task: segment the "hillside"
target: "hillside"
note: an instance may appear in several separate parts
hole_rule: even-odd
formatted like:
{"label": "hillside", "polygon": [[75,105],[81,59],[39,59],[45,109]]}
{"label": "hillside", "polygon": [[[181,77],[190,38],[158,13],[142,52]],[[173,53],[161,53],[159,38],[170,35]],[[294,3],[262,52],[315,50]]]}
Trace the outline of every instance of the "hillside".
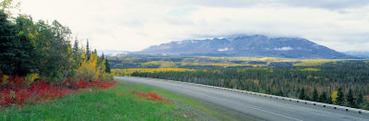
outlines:
{"label": "hillside", "polygon": [[226,38],[218,38],[202,40],[187,40],[176,42],[172,42],[159,45],[152,46],[148,48],[138,52],[132,52],[131,54],[158,55],[173,55],[196,56],[219,56],[236,57],[240,56],[249,57],[269,57],[292,58],[311,58],[315,59],[319,58],[330,59],[357,59],[357,57],[352,56],[341,53],[310,41],[305,39],[299,38],[285,38],[287,37],[272,38],[262,35],[255,35],[251,36],[241,36]]}

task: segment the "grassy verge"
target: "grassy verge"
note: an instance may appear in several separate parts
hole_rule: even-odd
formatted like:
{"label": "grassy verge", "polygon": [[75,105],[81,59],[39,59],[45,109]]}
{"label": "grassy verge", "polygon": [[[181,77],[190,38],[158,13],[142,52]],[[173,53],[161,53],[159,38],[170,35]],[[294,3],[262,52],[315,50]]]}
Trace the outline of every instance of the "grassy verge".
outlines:
{"label": "grassy verge", "polygon": [[[131,93],[134,89],[135,91],[150,92],[155,91],[155,92],[168,97],[173,97],[176,99],[185,99],[175,94],[167,92],[151,87],[140,85],[135,85],[119,84],[115,87],[104,90],[91,90],[61,98],[56,101],[33,105],[27,105],[22,108],[9,108],[0,112],[0,120],[41,120],[159,120],[207,120],[200,116],[199,116],[188,109],[177,105],[173,103],[158,102],[137,96]],[[196,104],[193,101],[192,104]]]}
{"label": "grassy verge", "polygon": [[196,99],[189,96],[179,94],[170,92],[154,87],[143,85],[137,84],[133,84],[135,85],[130,86],[138,90],[153,91],[154,91],[164,96],[169,98],[180,102],[190,106],[199,110],[207,114],[215,120],[229,121],[240,120],[245,120],[249,121],[256,120],[261,120],[255,117],[251,116],[250,116],[231,110],[216,105],[211,103]]}

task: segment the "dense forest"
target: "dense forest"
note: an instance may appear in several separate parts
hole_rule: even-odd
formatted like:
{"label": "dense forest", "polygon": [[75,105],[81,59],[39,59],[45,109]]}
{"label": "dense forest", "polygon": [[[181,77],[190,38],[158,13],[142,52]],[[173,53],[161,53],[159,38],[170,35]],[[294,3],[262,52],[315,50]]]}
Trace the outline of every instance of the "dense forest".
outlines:
{"label": "dense forest", "polygon": [[[211,58],[207,57],[173,57],[173,60],[168,57],[138,57],[134,58],[131,57],[119,59],[127,62],[134,60],[143,62],[141,63],[136,63],[142,67],[150,63],[155,64],[162,69],[149,68],[113,69],[113,72],[118,75],[126,75],[167,79],[203,84],[231,88],[246,90],[282,96],[302,99],[334,104],[364,109],[369,109],[368,105],[369,87],[369,63],[365,60],[289,60],[268,58],[254,59]],[[185,67],[192,70],[184,70]],[[194,66],[184,66],[185,64]],[[243,66],[248,64],[251,66]],[[197,65],[197,67],[192,67]]]}
{"label": "dense forest", "polygon": [[[40,93],[47,93],[48,96],[59,93],[60,88],[76,89],[79,87],[87,87],[95,82],[103,84],[94,80],[105,81],[112,80],[113,77],[110,73],[110,67],[106,57],[102,56],[98,56],[96,50],[92,50],[89,46],[88,39],[85,47],[79,46],[79,40],[75,39],[72,48],[72,31],[67,27],[62,25],[56,20],[50,23],[42,20],[34,21],[31,16],[23,14],[19,14],[15,16],[11,13],[12,9],[17,8],[18,5],[12,5],[12,0],[6,0],[1,2],[0,17],[0,95],[0,105],[4,106],[8,106],[14,103],[22,104],[25,100],[34,96],[45,95]],[[49,92],[54,89],[57,92]],[[51,90],[50,87],[56,87]]]}

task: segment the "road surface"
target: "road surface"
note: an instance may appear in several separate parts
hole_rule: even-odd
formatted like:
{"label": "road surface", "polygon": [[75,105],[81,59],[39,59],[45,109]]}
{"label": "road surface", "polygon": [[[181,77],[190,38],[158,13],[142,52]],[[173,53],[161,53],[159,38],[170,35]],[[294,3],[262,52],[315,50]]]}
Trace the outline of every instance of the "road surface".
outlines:
{"label": "road surface", "polygon": [[292,102],[265,97],[224,90],[217,89],[181,83],[176,83],[173,81],[164,80],[160,79],[146,78],[132,77],[115,77],[115,80],[133,83],[138,83],[157,87],[173,92],[183,94],[205,101],[243,113],[246,115],[254,116],[264,120],[281,121],[369,121],[369,116],[364,114],[360,114],[356,112],[349,111],[337,110],[330,108],[323,108],[325,107],[307,105],[302,103]]}

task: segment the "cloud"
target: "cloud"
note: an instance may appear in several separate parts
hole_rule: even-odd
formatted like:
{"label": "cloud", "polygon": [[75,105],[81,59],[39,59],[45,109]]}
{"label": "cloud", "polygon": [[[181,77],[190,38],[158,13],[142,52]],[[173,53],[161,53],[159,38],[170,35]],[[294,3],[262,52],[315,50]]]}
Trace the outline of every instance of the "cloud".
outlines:
{"label": "cloud", "polygon": [[210,0],[174,0],[176,1],[170,0],[154,0],[156,1],[148,0],[140,0],[138,1],[145,2],[150,2],[158,4],[168,4],[176,6],[194,6],[215,7],[240,8],[244,8],[256,6],[280,6],[299,7],[318,8],[334,10],[341,9],[354,8],[366,6],[369,4],[369,0],[354,0],[356,1],[350,0],[225,0],[227,1],[221,0],[211,0],[211,2],[208,1]]}
{"label": "cloud", "polygon": [[286,51],[293,50],[293,48],[289,47],[284,47],[280,48],[274,48],[274,50],[281,51]]}
{"label": "cloud", "polygon": [[261,34],[276,37],[296,37],[305,38],[339,51],[365,50],[369,51],[366,45],[369,45],[369,12],[369,1],[365,0],[327,0],[323,1],[319,0],[215,0],[210,1],[206,0],[110,0],[100,1],[102,0],[65,0],[61,1],[39,0],[33,0],[31,1],[22,1],[22,11],[31,14],[35,20],[40,19],[57,20],[61,23],[70,27],[74,33],[78,38],[86,40],[88,37],[91,42],[91,46],[100,49],[137,51],[153,45],[171,41],[189,40],[193,39],[219,37],[248,34]]}

